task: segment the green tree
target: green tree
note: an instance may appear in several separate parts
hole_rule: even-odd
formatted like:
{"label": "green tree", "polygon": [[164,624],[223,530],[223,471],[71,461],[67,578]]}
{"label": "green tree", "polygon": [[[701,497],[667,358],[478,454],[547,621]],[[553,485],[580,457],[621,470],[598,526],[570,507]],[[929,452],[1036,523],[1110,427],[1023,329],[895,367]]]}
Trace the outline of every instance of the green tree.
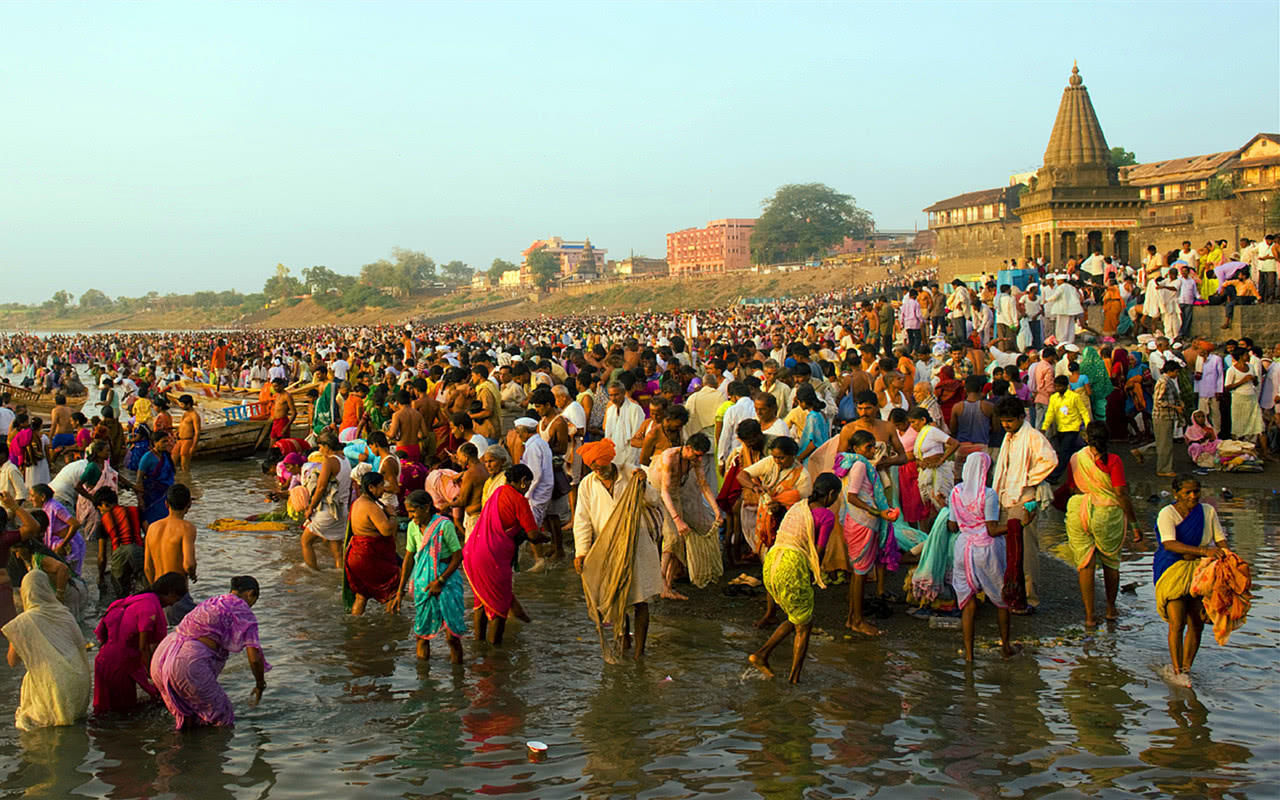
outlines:
{"label": "green tree", "polygon": [[79,300],[79,305],[85,309],[96,309],[109,307],[113,304],[111,300],[104,292],[91,288],[82,294]]}
{"label": "green tree", "polygon": [[446,280],[455,283],[460,284],[469,282],[475,270],[460,260],[454,260],[442,265],[441,270]]}
{"label": "green tree", "polygon": [[393,248],[392,256],[395,260],[395,288],[406,294],[415,289],[421,288],[434,279],[436,272],[436,263],[422,252],[399,248]]}
{"label": "green tree", "polygon": [[51,310],[58,314],[64,314],[73,298],[70,293],[64,290],[58,290],[51,298],[43,303],[42,307],[47,310]]}
{"label": "green tree", "polygon": [[275,269],[275,274],[265,282],[263,292],[269,299],[283,299],[304,293],[305,288],[297,278],[291,275],[289,268],[279,262]]}
{"label": "green tree", "polygon": [[544,291],[553,283],[560,274],[561,265],[560,260],[556,255],[548,251],[544,245],[537,248],[528,255],[526,262],[535,284],[539,290]]}
{"label": "green tree", "polygon": [[493,283],[497,284],[501,279],[502,273],[510,271],[517,270],[518,266],[511,262],[496,257],[487,271],[490,279]]}
{"label": "green tree", "polygon": [[1133,152],[1117,146],[1110,149],[1110,165],[1113,167],[1120,167],[1134,165],[1138,163]]}
{"label": "green tree", "polygon": [[327,292],[331,289],[341,289],[345,277],[324,266],[318,265],[302,269],[302,281],[313,294],[322,294]]}
{"label": "green tree", "polygon": [[819,255],[843,241],[845,237],[862,238],[872,232],[874,224],[870,213],[857,207],[854,198],[820,183],[784,185],[762,203],[764,210],[753,229],[750,245],[753,262],[768,264],[802,260]]}
{"label": "green tree", "polygon": [[1222,200],[1231,197],[1234,193],[1234,185],[1230,174],[1216,174],[1208,180],[1205,192],[1206,198],[1212,200]]}
{"label": "green tree", "polygon": [[385,259],[363,265],[360,272],[360,283],[373,288],[392,288],[395,283],[395,264]]}

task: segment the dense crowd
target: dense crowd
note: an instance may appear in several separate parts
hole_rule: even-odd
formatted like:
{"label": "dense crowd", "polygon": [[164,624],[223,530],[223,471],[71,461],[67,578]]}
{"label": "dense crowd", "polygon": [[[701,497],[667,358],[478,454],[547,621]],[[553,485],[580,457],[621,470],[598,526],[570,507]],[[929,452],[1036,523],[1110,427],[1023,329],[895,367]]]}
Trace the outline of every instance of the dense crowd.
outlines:
{"label": "dense crowd", "polygon": [[[0,470],[0,544],[11,586],[0,592],[10,662],[28,669],[17,717],[20,728],[71,723],[92,703],[95,713],[129,711],[148,695],[163,700],[177,724],[231,724],[235,715],[216,679],[229,654],[246,651],[259,696],[267,669],[252,609],[261,589],[252,577],[235,578],[229,592],[196,603],[187,590],[200,559],[189,484],[205,430],[198,399],[223,393],[261,402],[280,516],[300,521],[302,558],[321,571],[320,548],[342,574],[344,606],[358,616],[372,600],[394,615],[411,605],[419,658],[440,638],[460,663],[465,636],[501,645],[509,616],[528,620],[513,573],[526,546],[535,574],[568,562],[582,577],[586,605],[608,660],[644,655],[652,599],[680,602],[722,580],[726,568],[759,565],[767,600],[757,626],[773,630],[749,661],[769,676],[771,651],[792,636],[791,681],[801,678],[818,589],[848,583],[846,625],[859,636],[878,636],[876,622],[905,602],[913,616],[959,616],[966,660],[973,661],[978,604],[995,606],[1002,653],[1011,657],[1010,614],[1032,615],[1046,601],[1040,576],[1040,520],[1062,511],[1087,626],[1115,619],[1121,548],[1143,542],[1116,442],[1130,442],[1139,459],[1152,448],[1174,500],[1158,513],[1154,565],[1157,612],[1170,623],[1171,676],[1185,683],[1206,621],[1223,634],[1243,622],[1243,611],[1222,599],[1248,570],[1226,547],[1226,531],[1192,475],[1173,475],[1173,441],[1181,437],[1199,469],[1262,469],[1280,367],[1250,341],[1192,342],[1165,317],[1182,279],[1155,262],[1133,275],[1100,259],[1041,269],[1022,287],[990,280],[939,282],[929,270],[836,292],[691,312],[355,328],[0,338],[1,365],[18,384],[56,396],[47,425],[11,394],[0,395],[0,429],[7,441]],[[80,628],[94,608],[83,572],[90,543],[97,551],[97,652],[90,665]],[[86,417],[65,407],[86,369],[97,411]],[[1094,609],[1094,574],[1101,566],[1106,610]],[[1102,331],[1088,329],[1087,307],[1103,305]],[[1114,328],[1114,290],[1123,281],[1128,293]],[[761,583],[748,568],[729,585]],[[11,587],[21,588],[22,613],[15,615]]]}

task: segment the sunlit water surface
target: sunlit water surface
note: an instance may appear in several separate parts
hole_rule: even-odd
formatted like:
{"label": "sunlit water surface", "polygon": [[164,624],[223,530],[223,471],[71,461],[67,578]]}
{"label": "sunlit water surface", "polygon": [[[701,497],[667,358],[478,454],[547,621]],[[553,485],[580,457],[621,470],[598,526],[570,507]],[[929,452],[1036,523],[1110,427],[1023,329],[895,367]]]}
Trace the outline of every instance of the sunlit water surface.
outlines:
{"label": "sunlit water surface", "polygon": [[[253,573],[265,586],[256,611],[271,670],[261,706],[247,706],[252,680],[242,656],[233,657],[222,677],[239,716],[235,729],[176,733],[161,707],[128,719],[91,720],[87,725],[28,733],[0,727],[0,797],[417,798],[494,794],[510,798],[605,797],[846,797],[876,794],[899,797],[1275,797],[1280,776],[1276,525],[1280,508],[1269,492],[1220,504],[1236,549],[1255,566],[1256,598],[1248,622],[1223,649],[1207,637],[1195,666],[1196,690],[1171,688],[1155,671],[1166,659],[1165,626],[1153,611],[1149,556],[1124,563],[1122,583],[1139,583],[1138,593],[1122,595],[1122,626],[1073,645],[1041,648],[1006,663],[985,653],[970,671],[957,656],[959,632],[913,624],[871,643],[815,636],[802,686],[759,680],[745,668],[744,655],[761,641],[747,613],[716,621],[685,617],[670,604],[656,608],[647,664],[604,666],[572,570],[517,578],[517,591],[535,618],[533,626],[512,625],[506,646],[497,650],[468,641],[466,668],[452,668],[438,651],[426,668],[415,663],[408,614],[390,619],[375,605],[362,620],[343,616],[335,571],[318,576],[301,568],[297,534],[233,534],[200,530],[198,600],[225,590],[231,575]],[[262,511],[263,478],[253,462],[196,466],[196,524]],[[8,718],[15,704],[22,670],[1,670],[0,711]],[[524,743],[534,738],[550,745],[546,762],[529,764]],[[819,603],[842,603],[841,589],[819,595]],[[1051,600],[1078,604],[1074,595]]]}

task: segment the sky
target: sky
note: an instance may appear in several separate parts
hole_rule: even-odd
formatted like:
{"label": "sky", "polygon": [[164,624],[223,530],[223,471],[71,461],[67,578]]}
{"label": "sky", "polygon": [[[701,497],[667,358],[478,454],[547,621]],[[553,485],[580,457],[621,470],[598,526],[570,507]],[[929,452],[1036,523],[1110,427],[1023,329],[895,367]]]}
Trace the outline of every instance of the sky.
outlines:
{"label": "sky", "polygon": [[1074,58],[1078,63],[1109,144],[1125,146],[1143,162],[1238,148],[1257,132],[1280,130],[1280,57],[1275,46],[1231,47],[1255,34],[1275,45],[1280,7],[1276,2],[1006,3],[676,3],[342,3],[25,3],[0,3],[0,302],[36,302],[63,288],[77,296],[92,286],[113,296],[206,290],[258,291],[279,262],[296,270],[318,264],[347,274],[401,246],[485,269],[495,257],[515,261],[536,238],[590,238],[612,258],[665,255],[665,233],[727,217],[753,217],[780,184],[821,182],[854,197],[883,230],[925,228],[924,206],[958,193],[1006,185],[1010,174],[1038,168]]}

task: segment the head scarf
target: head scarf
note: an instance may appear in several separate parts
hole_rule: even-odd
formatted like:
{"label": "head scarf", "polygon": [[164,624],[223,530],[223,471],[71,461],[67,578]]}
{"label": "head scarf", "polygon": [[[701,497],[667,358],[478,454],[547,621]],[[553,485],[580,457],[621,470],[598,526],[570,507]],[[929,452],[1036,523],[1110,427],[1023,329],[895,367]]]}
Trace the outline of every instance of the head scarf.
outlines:
{"label": "head scarf", "polygon": [[991,457],[984,451],[978,451],[969,454],[963,466],[962,483],[956,488],[965,506],[971,506],[985,493],[988,470],[991,464]]}
{"label": "head scarf", "polygon": [[1092,391],[1092,413],[1094,419],[1102,420],[1106,418],[1106,402],[1114,387],[1111,381],[1104,361],[1095,347],[1089,346],[1084,348],[1083,355],[1079,358],[1080,373],[1088,377]]}
{"label": "head scarf", "polygon": [[72,613],[59,601],[47,574],[39,569],[33,569],[24,576],[21,585],[21,595],[24,611],[4,626],[2,632],[18,651],[29,672],[37,672],[44,668],[51,669],[60,676],[82,676],[85,689],[85,704],[87,708],[89,677],[91,670],[86,654],[84,638]]}
{"label": "head scarf", "polygon": [[583,461],[588,467],[603,466],[613,461],[616,455],[616,448],[613,442],[608,438],[582,445],[578,449]]}

